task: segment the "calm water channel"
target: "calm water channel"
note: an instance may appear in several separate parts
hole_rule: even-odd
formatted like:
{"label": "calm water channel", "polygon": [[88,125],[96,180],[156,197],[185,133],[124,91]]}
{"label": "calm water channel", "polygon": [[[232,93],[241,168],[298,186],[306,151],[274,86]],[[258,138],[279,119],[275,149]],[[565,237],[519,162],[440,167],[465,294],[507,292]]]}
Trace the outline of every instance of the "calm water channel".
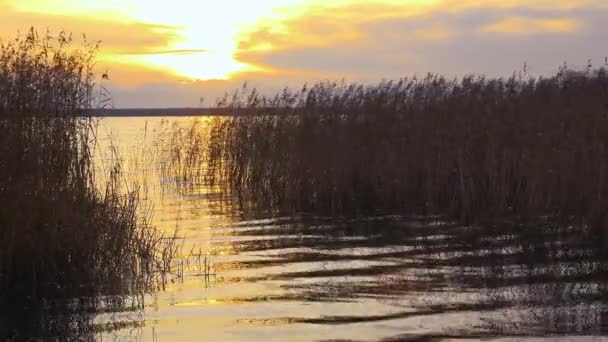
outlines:
{"label": "calm water channel", "polygon": [[[103,313],[96,316],[95,323],[101,325],[111,322],[117,327],[98,334],[99,340],[121,341],[303,341],[353,340],[358,341],[428,341],[469,339],[473,340],[530,341],[547,338],[566,341],[607,340],[608,324],[606,253],[568,227],[545,227],[496,222],[489,227],[466,227],[435,218],[389,216],[356,220],[336,225],[326,219],[304,214],[294,217],[251,217],[246,214],[229,216],[217,203],[217,190],[195,185],[182,192],[168,185],[142,151],[151,144],[163,118],[103,118],[99,129],[100,149],[104,150],[110,133],[127,165],[127,175],[139,179],[145,199],[154,209],[153,224],[170,233],[177,227],[183,243],[184,274],[170,278],[165,289],[145,297],[145,311]],[[170,121],[190,122],[188,118],[165,118]]]}

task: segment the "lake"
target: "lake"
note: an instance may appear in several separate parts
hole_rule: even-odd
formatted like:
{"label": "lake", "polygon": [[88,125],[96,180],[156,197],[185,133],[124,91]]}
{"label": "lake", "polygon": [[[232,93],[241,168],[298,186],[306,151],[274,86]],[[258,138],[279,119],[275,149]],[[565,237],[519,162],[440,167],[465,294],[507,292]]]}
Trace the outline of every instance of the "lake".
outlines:
{"label": "lake", "polygon": [[97,314],[95,323],[107,327],[110,321],[115,328],[105,329],[97,335],[100,340],[121,341],[380,341],[492,340],[501,341],[532,341],[544,338],[567,341],[607,340],[608,324],[606,257],[569,227],[491,222],[490,227],[464,226],[435,217],[379,216],[336,223],[329,219],[302,212],[294,216],[253,215],[229,209],[219,203],[217,189],[201,184],[191,184],[187,187],[175,186],[154,167],[152,157],[147,157],[147,148],[163,149],[162,145],[154,145],[155,135],[162,127],[175,121],[187,124],[192,118],[117,117],[102,119],[98,132],[99,154],[96,161],[102,166],[108,143],[107,136],[111,136],[126,164],[126,176],[138,180],[144,199],[154,209],[153,224],[170,234],[177,228],[182,246],[180,259],[182,271],[168,278],[166,288],[146,295],[144,311],[108,312]]}

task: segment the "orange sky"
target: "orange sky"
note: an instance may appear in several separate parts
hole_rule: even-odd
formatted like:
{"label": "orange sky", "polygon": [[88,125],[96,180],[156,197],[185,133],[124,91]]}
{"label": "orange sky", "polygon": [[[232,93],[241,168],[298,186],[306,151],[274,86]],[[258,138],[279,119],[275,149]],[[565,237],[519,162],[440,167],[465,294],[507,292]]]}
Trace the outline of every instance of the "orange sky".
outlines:
{"label": "orange sky", "polygon": [[320,79],[345,79],[367,81],[437,72],[452,76],[474,73],[509,75],[527,62],[529,72],[537,74],[551,73],[564,62],[574,65],[586,65],[589,58],[601,65],[608,54],[608,30],[605,23],[608,18],[608,1],[604,0],[354,0],[225,0],[217,1],[175,0],[169,1],[147,0],[0,0],[0,38],[8,38],[33,26],[41,30],[67,30],[102,42],[98,65],[110,71],[112,91],[116,107],[154,107],[197,106],[202,95],[211,106],[215,97],[245,81],[269,89]]}

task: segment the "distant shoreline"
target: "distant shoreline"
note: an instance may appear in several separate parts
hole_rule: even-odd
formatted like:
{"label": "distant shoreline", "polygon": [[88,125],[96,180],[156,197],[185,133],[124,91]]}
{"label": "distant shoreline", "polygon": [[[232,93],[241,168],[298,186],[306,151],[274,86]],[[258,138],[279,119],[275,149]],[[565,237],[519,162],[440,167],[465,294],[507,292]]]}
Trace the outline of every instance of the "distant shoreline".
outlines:
{"label": "distant shoreline", "polygon": [[103,117],[151,117],[158,116],[156,117],[169,116],[215,116],[220,115],[224,116],[231,115],[235,115],[233,110],[231,114],[228,109],[222,108],[124,108],[122,109],[113,109],[93,110],[89,111],[92,116]]}

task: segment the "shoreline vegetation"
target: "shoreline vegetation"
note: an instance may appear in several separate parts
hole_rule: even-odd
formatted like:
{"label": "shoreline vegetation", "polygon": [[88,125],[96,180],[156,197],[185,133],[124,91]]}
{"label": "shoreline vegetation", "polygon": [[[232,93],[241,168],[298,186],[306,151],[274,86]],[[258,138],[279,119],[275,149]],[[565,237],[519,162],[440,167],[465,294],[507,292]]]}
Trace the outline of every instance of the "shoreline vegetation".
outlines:
{"label": "shoreline vegetation", "polygon": [[[295,90],[288,88],[270,97],[244,86],[218,102],[226,111],[237,110],[240,115],[193,119],[190,125],[170,125],[157,136],[164,146],[162,178],[173,180],[187,192],[201,186],[216,189],[229,214],[259,224],[241,235],[261,238],[240,244],[239,249],[251,253],[272,249],[272,265],[286,270],[272,278],[287,281],[296,276],[306,299],[331,302],[356,298],[412,298],[406,312],[386,315],[364,314],[293,318],[293,322],[315,324],[353,324],[446,313],[478,313],[484,317],[479,325],[467,325],[446,335],[410,336],[414,339],[530,337],[557,336],[605,336],[608,246],[608,71],[604,68],[575,71],[564,68],[551,77],[535,78],[519,75],[504,79],[470,76],[453,81],[437,75],[389,81],[370,85],[341,82],[321,82]],[[391,265],[350,268],[354,259],[358,267],[367,261],[391,260]],[[309,270],[299,265],[307,261],[323,263],[323,270]],[[433,295],[448,297],[446,303],[431,305]],[[423,303],[419,312],[410,308],[418,299]],[[460,303],[456,297],[464,293],[472,295]],[[333,282],[322,276],[348,279]],[[289,262],[299,263],[295,270],[289,268]]]}
{"label": "shoreline vegetation", "polygon": [[238,109],[222,107],[195,108],[189,107],[185,107],[181,108],[177,107],[178,108],[107,108],[90,110],[86,112],[87,115],[100,118],[107,117],[190,117],[229,116],[249,115],[249,112],[245,109]]}
{"label": "shoreline vegetation", "polygon": [[232,113],[222,108],[197,108],[186,107],[182,108],[114,108],[94,109],[87,112],[87,114],[96,117],[165,117],[202,116],[233,115]]}
{"label": "shoreline vegetation", "polygon": [[83,114],[96,105],[104,105],[103,91],[94,72],[95,56],[98,46],[87,42],[77,46],[68,33],[40,35],[33,29],[26,35],[0,44],[0,339],[24,340],[33,337],[69,339],[72,335],[86,339],[94,336],[93,320],[97,309],[136,310],[143,307],[143,294],[160,286],[171,267],[171,261],[178,248],[174,236],[166,236],[150,225],[150,212],[144,208],[136,184],[127,192],[122,189],[123,177],[119,159],[111,160],[105,175],[93,165],[93,152],[96,142],[97,119]]}
{"label": "shoreline vegetation", "polygon": [[[221,189],[227,198],[244,211],[286,213],[312,213],[342,218],[389,214],[420,215],[438,215],[468,224],[507,217],[520,219],[547,220],[591,227],[595,238],[607,242],[608,203],[608,72],[604,67],[576,72],[563,66],[554,76],[537,78],[519,74],[506,79],[475,76],[453,79],[430,74],[423,78],[407,78],[370,85],[341,82],[320,82],[297,89],[286,88],[275,95],[265,96],[245,86],[217,101],[219,107],[240,112],[238,116],[214,118],[203,133],[196,133],[196,128],[175,131],[175,155],[165,157],[180,170],[190,170],[181,178],[192,175]],[[199,142],[201,134],[208,137],[203,148]]]}

